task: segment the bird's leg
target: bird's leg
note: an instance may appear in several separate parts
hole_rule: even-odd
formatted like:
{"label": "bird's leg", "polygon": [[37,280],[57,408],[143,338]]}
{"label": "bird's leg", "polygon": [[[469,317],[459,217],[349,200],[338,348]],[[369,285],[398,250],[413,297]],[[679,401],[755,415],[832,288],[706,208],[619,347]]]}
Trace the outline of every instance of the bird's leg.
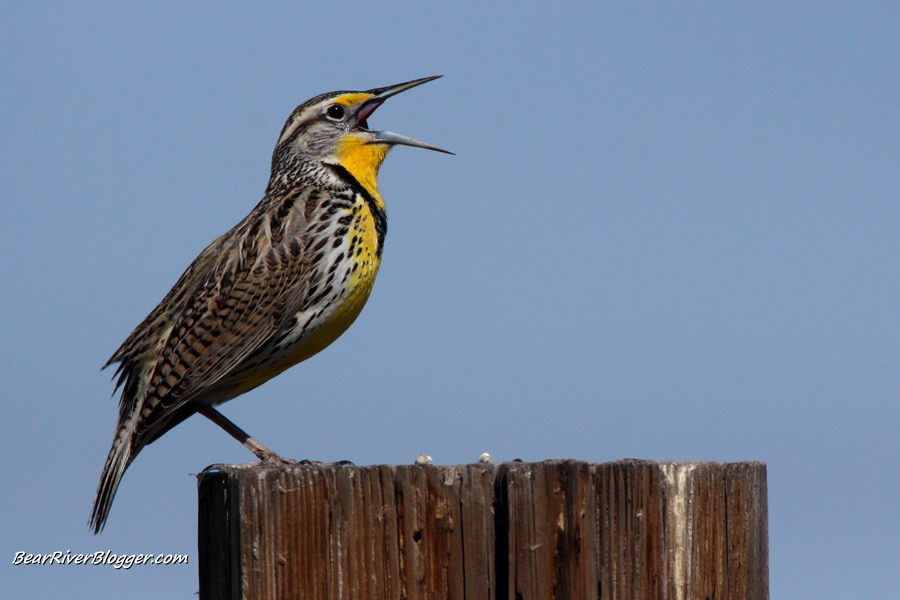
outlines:
{"label": "bird's leg", "polygon": [[269,463],[290,464],[296,462],[282,457],[264,446],[227,418],[211,406],[207,405],[202,405],[198,408],[198,412],[206,417],[219,426],[248,449],[261,461]]}

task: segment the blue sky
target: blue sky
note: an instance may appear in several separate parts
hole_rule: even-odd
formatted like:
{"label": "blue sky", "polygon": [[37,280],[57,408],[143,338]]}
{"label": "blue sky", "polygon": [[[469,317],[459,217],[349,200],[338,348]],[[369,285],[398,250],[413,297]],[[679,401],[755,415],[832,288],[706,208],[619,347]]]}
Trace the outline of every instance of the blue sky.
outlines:
{"label": "blue sky", "polygon": [[[379,179],[390,221],[382,269],[368,305],[355,325],[327,351],[222,408],[224,413],[271,448],[287,456],[362,464],[409,463],[422,451],[441,464],[471,463],[487,450],[496,460],[570,458],[601,462],[627,457],[657,460],[766,461],[768,466],[772,598],[884,598],[896,594],[895,570],[900,562],[900,436],[900,309],[900,41],[897,3],[652,3],[494,4],[471,8],[438,8],[420,3],[346,4],[329,7],[271,2],[263,8],[216,3],[92,4],[5,3],[0,10],[0,124],[2,404],[5,491],[0,498],[4,593],[16,598],[191,597],[197,591],[195,478],[207,464],[251,461],[251,454],[209,422],[193,417],[145,450],[127,473],[103,535],[92,537],[85,524],[115,423],[116,403],[104,362],[206,244],[244,216],[262,196],[277,134],[294,106],[323,91],[377,87],[439,73],[445,77],[390,100],[369,122],[450,149],[457,157],[400,147],[389,155]],[[15,551],[46,552],[189,553],[188,567],[11,566]]]}

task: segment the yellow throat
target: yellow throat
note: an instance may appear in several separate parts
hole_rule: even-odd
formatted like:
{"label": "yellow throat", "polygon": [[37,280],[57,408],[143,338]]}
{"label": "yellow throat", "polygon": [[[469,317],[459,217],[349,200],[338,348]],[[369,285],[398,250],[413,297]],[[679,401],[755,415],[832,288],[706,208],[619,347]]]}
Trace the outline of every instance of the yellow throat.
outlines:
{"label": "yellow throat", "polygon": [[373,144],[347,133],[339,143],[337,153],[339,163],[358,180],[363,187],[381,204],[381,199],[378,193],[377,184],[378,171],[390,149],[388,144]]}

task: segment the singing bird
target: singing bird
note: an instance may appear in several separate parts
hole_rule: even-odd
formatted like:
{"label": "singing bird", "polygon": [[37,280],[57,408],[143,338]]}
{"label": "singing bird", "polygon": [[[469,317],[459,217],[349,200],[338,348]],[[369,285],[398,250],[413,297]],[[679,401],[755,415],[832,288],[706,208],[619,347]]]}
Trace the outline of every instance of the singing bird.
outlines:
{"label": "singing bird", "polygon": [[388,98],[439,77],[435,76],[366,91],[337,91],[316,96],[295,109],[283,128],[273,153],[271,174],[263,199],[242,221],[203,250],[154,310],[136,327],[103,368],[118,362],[116,389],[122,387],[115,435],[102,472],[89,523],[95,534],[103,530],[121,478],[140,450],[195,413],[203,414],[245,445],[262,461],[290,463],[256,441],[216,410],[216,406],[250,390],[327,347],[353,323],[368,298],[381,261],[387,225],[385,205],[376,185],[378,170],[392,146],[404,145],[451,153],[401,134],[369,128],[367,119]]}

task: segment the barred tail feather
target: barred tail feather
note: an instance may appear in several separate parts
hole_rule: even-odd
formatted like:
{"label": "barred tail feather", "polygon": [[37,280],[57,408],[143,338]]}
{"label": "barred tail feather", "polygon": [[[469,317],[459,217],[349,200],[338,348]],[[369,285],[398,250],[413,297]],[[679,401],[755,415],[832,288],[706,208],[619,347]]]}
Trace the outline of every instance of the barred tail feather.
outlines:
{"label": "barred tail feather", "polygon": [[95,534],[103,530],[113,501],[119,485],[124,474],[134,457],[132,453],[132,440],[127,428],[121,428],[117,434],[105,463],[91,513],[89,524]]}

